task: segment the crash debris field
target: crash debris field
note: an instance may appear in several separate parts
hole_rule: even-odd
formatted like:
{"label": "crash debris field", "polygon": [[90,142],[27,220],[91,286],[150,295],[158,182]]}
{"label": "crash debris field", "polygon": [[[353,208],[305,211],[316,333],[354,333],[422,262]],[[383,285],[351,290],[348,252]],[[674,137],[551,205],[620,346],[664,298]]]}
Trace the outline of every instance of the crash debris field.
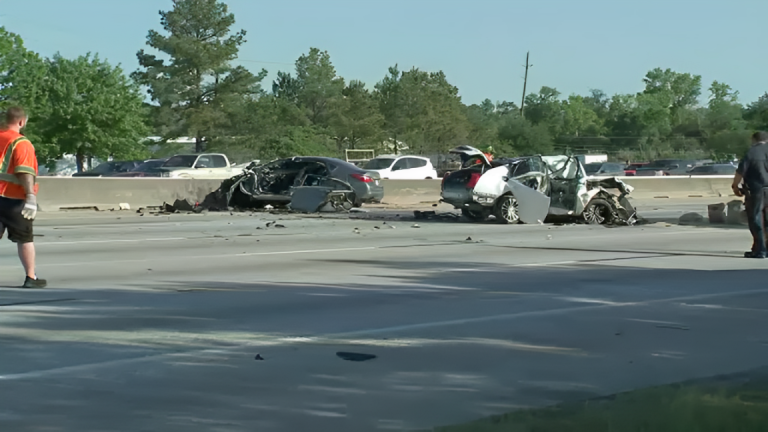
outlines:
{"label": "crash debris field", "polygon": [[745,227],[677,226],[678,215],[707,209],[703,204],[680,203],[676,206],[636,206],[650,220],[645,225],[609,227],[583,224],[505,225],[399,214],[395,211],[320,215],[233,213],[142,215],[133,212],[47,213],[36,224],[40,274],[49,280],[50,290],[12,289],[20,274],[12,243],[0,243],[0,261],[5,287],[0,292],[0,430],[117,430],[336,431],[409,430],[461,423],[509,411],[613,394],[621,391],[736,372],[760,366],[768,354],[765,325],[768,298],[763,261],[738,258],[750,242]]}

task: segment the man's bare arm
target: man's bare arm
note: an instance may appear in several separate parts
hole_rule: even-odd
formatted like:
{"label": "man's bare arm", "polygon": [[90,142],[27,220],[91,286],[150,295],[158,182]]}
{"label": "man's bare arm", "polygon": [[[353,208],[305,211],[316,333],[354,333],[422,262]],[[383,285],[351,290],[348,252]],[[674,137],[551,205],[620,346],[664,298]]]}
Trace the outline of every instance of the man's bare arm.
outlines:
{"label": "man's bare arm", "polygon": [[742,196],[741,190],[739,188],[743,178],[741,173],[735,172],[732,184],[732,189],[735,195],[738,196]]}
{"label": "man's bare arm", "polygon": [[25,195],[35,195],[34,188],[35,180],[35,176],[30,174],[24,173],[17,173],[16,176],[19,180],[25,191]]}

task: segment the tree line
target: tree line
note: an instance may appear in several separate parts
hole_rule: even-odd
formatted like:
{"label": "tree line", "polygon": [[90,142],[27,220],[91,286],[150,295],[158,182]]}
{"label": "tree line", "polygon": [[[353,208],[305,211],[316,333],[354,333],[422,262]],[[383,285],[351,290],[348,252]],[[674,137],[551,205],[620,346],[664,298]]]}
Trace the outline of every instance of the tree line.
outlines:
{"label": "tree line", "polygon": [[130,74],[90,53],[72,60],[58,55],[46,59],[24,47],[21,37],[0,27],[0,107],[19,103],[31,114],[26,132],[35,143],[42,164],[69,154],[76,155],[80,167],[87,157],[126,159],[149,157],[148,135],[158,135],[165,142],[181,137],[194,137],[196,151],[223,151],[235,160],[268,159],[298,155],[343,156],[346,149],[370,149],[393,153],[404,145],[409,153],[431,155],[444,153],[456,145],[492,146],[495,153],[507,156],[537,154],[607,153],[619,160],[648,160],[661,157],[726,157],[740,154],[748,147],[751,131],[768,129],[768,93],[745,106],[738,101],[738,92],[725,83],[714,81],[704,91],[701,76],[659,68],[649,71],[642,80],[645,88],[639,93],[608,95],[596,88],[585,95],[564,96],[555,88],[546,86],[526,96],[522,108],[513,102],[484,100],[481,104],[464,105],[456,88],[442,71],[400,70],[396,64],[372,88],[358,80],[346,80],[337,74],[328,52],[313,47],[296,60],[294,71],[279,71],[273,83],[265,83],[267,70],[253,71],[233,64],[247,38],[244,30],[232,31],[236,18],[220,0],[175,0],[172,10],[159,12],[162,31],[150,30],[146,42],[148,49],[137,52],[138,69]]}

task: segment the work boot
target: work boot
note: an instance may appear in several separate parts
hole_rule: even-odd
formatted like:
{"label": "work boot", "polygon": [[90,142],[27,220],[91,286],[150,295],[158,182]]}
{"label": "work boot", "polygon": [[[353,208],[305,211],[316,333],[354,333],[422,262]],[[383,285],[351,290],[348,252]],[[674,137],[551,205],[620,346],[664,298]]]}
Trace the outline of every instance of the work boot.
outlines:
{"label": "work boot", "polygon": [[43,279],[36,278],[36,279],[31,278],[27,276],[22,287],[25,288],[45,288],[47,285],[47,281]]}
{"label": "work boot", "polygon": [[747,258],[751,258],[762,259],[766,258],[766,254],[764,253],[760,253],[752,251],[749,251],[744,253],[744,257]]}

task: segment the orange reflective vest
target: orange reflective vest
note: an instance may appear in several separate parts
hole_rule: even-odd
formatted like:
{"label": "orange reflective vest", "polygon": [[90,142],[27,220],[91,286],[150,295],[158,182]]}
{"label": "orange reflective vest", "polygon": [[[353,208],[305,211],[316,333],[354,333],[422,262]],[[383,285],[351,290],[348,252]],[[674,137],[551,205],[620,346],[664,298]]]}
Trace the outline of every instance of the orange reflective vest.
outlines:
{"label": "orange reflective vest", "polygon": [[[31,142],[25,137],[17,132],[9,130],[2,130],[0,133],[0,196],[15,199],[26,199],[26,193],[21,183],[16,176],[16,174],[30,174],[37,178],[38,172],[38,166],[34,148]],[[36,183],[34,189],[35,194],[39,191]]]}

